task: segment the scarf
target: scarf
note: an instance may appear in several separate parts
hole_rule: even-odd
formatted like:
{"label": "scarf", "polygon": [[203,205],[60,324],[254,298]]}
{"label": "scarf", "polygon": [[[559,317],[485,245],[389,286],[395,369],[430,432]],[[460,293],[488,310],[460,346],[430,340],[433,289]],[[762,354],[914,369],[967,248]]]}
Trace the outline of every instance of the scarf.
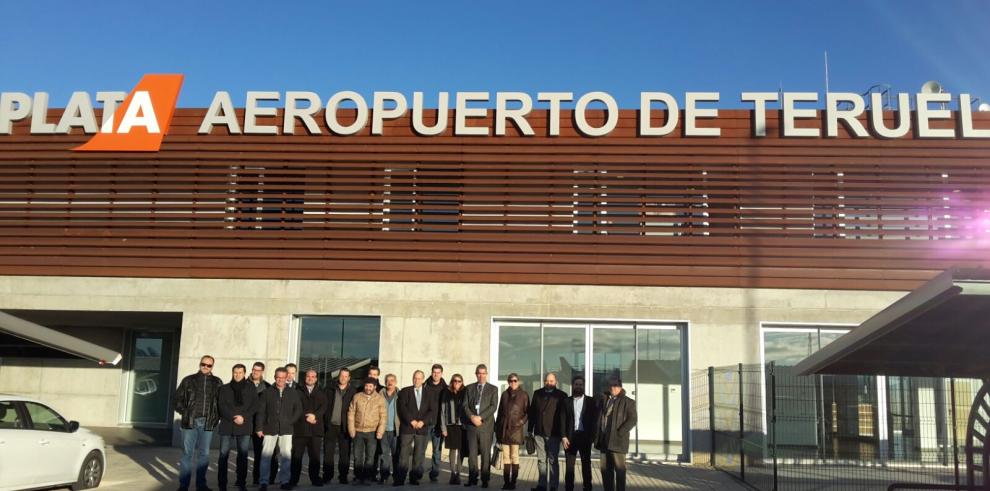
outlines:
{"label": "scarf", "polygon": [[230,385],[233,391],[234,399],[236,406],[244,406],[244,398],[243,394],[245,390],[250,382],[249,379],[246,378],[239,382],[231,380]]}

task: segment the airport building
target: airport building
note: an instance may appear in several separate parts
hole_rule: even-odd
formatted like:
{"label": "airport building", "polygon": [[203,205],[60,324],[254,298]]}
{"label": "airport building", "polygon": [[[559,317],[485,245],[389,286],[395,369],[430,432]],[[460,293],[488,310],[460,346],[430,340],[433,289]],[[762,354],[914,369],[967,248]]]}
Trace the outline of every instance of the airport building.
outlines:
{"label": "airport building", "polygon": [[[529,391],[540,386],[543,372],[556,371],[566,391],[574,374],[584,374],[593,392],[601,392],[606,376],[618,374],[640,409],[631,452],[646,459],[687,461],[708,451],[706,389],[696,382],[709,366],[766,363],[794,364],[948,268],[990,265],[990,139],[961,137],[962,127],[990,129],[987,114],[958,111],[928,123],[955,136],[919,134],[918,111],[877,111],[891,128],[907,117],[913,129],[897,139],[859,134],[842,120],[831,138],[825,133],[830,119],[820,110],[794,121],[772,107],[768,110],[719,110],[716,116],[693,119],[682,110],[668,135],[644,136],[639,109],[622,109],[607,135],[590,136],[577,125],[602,127],[614,116],[605,110],[560,110],[556,135],[547,109],[529,112],[530,136],[513,120],[500,136],[492,109],[464,124],[487,128],[482,135],[457,135],[455,117],[429,109],[418,116],[432,124],[449,117],[446,131],[428,136],[416,132],[410,113],[359,128],[351,135],[304,131],[256,134],[218,124],[202,130],[206,109],[176,108],[158,152],[74,151],[92,137],[77,127],[62,134],[33,133],[28,119],[14,121],[9,135],[0,135],[0,311],[0,392],[37,396],[85,426],[150,435],[173,431],[172,390],[206,353],[216,357],[216,374],[227,380],[232,364],[264,361],[272,369],[289,362],[317,369],[325,381],[346,366],[360,376],[373,364],[408,385],[413,371],[436,363],[472,382],[475,365],[485,362],[502,388],[509,373],[518,373]],[[845,416],[816,428],[857,441],[922,446],[924,435],[908,441],[894,422],[920,398],[941,398],[937,389],[872,378],[860,390],[832,394],[828,404]],[[285,109],[258,114],[255,124],[283,128]],[[784,125],[817,131],[818,137],[787,137]],[[359,110],[338,109],[339,125],[362,118]],[[699,128],[720,128],[718,135],[690,136]],[[876,126],[864,112],[856,118],[865,129]],[[55,125],[63,111],[51,108],[46,117]],[[671,121],[671,114],[656,110],[657,119]]]}

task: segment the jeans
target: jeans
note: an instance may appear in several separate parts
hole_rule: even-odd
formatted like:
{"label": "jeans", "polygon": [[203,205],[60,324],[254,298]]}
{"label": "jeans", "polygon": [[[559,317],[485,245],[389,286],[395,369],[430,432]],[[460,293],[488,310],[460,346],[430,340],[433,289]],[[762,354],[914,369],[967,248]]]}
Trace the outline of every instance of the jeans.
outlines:
{"label": "jeans", "polygon": [[548,437],[535,435],[539,478],[537,488],[544,490],[556,490],[559,484],[559,462],[558,458],[561,440],[560,437]]}
{"label": "jeans", "polygon": [[[270,461],[277,444],[279,452],[279,468],[274,480],[274,484],[289,484],[291,469],[292,435],[271,435],[265,434],[263,441],[262,458],[265,462]],[[270,475],[271,467],[262,465],[260,479],[262,484],[271,484]]]}
{"label": "jeans", "polygon": [[201,417],[193,420],[193,429],[181,429],[183,444],[183,453],[180,461],[179,480],[179,487],[185,489],[189,487],[192,473],[191,465],[195,452],[196,462],[196,488],[207,488],[206,475],[209,466],[208,457],[213,431],[206,430],[206,417]]}
{"label": "jeans", "polygon": [[380,443],[381,453],[379,461],[380,475],[381,480],[386,480],[391,476],[392,468],[395,466],[398,454],[397,450],[397,437],[395,431],[386,431]]}
{"label": "jeans", "polygon": [[591,444],[592,436],[584,432],[575,432],[573,438],[570,442],[569,448],[565,452],[565,491],[573,491],[575,482],[575,465],[577,457],[580,457],[581,465],[582,482],[584,491],[592,491]]}
{"label": "jeans", "polygon": [[356,479],[361,480],[373,480],[375,473],[375,463],[374,458],[377,446],[376,432],[357,432],[353,440],[354,472]]}
{"label": "jeans", "polygon": [[[431,425],[427,427],[427,434],[430,435],[432,448],[431,464],[431,468],[429,472],[429,476],[431,480],[436,480],[438,477],[440,472],[442,461],[443,437],[439,430],[439,426]],[[419,472],[423,473],[422,468]]]}
{"label": "jeans", "polygon": [[219,458],[217,467],[218,477],[218,486],[225,487],[228,482],[228,465],[229,455],[234,445],[236,445],[237,452],[236,463],[236,478],[235,485],[240,486],[246,485],[247,470],[248,462],[248,454],[251,450],[251,440],[250,435],[241,435],[237,436],[227,435],[221,435],[221,440]]}
{"label": "jeans", "polygon": [[625,491],[626,477],[626,470],[625,453],[605,451],[601,453],[600,460],[602,473],[603,485],[605,491]]}

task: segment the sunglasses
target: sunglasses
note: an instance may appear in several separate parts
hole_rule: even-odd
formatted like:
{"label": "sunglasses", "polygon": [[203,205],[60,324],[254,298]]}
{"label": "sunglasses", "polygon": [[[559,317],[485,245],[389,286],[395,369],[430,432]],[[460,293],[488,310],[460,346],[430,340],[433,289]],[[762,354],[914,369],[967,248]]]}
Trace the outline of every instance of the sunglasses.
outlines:
{"label": "sunglasses", "polygon": [[462,380],[456,379],[451,382],[452,383],[463,383]]}
{"label": "sunglasses", "polygon": [[202,363],[201,362],[200,367],[204,367],[211,368],[213,367],[213,364]]}
{"label": "sunglasses", "polygon": [[512,379],[507,382],[511,383],[517,383],[520,381],[517,379]]}

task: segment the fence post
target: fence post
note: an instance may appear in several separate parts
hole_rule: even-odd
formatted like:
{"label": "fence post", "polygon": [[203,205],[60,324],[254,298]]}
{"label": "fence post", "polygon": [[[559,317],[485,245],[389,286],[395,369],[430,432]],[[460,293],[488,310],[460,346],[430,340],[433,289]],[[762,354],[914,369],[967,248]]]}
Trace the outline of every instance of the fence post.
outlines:
{"label": "fence post", "polygon": [[770,440],[770,450],[772,462],[772,490],[777,491],[778,487],[778,468],[776,438],[776,425],[777,421],[776,404],[776,394],[775,365],[773,361],[769,362],[768,376],[768,381],[770,396],[770,406],[769,429],[768,436]]}
{"label": "fence post", "polygon": [[957,433],[956,395],[955,390],[955,379],[950,377],[950,400],[951,404],[952,432],[953,457],[954,461],[954,472],[955,484],[958,488],[960,485],[959,458],[958,452],[959,448],[958,444]]}
{"label": "fence post", "polygon": [[710,445],[710,465],[713,467],[717,467],[716,456],[715,414],[714,373],[714,367],[710,366],[708,369],[708,381],[709,415]]}
{"label": "fence post", "polygon": [[739,408],[739,448],[740,470],[740,479],[745,482],[745,452],[744,443],[745,437],[744,414],[744,395],[743,372],[743,363],[738,363],[738,386]]}

